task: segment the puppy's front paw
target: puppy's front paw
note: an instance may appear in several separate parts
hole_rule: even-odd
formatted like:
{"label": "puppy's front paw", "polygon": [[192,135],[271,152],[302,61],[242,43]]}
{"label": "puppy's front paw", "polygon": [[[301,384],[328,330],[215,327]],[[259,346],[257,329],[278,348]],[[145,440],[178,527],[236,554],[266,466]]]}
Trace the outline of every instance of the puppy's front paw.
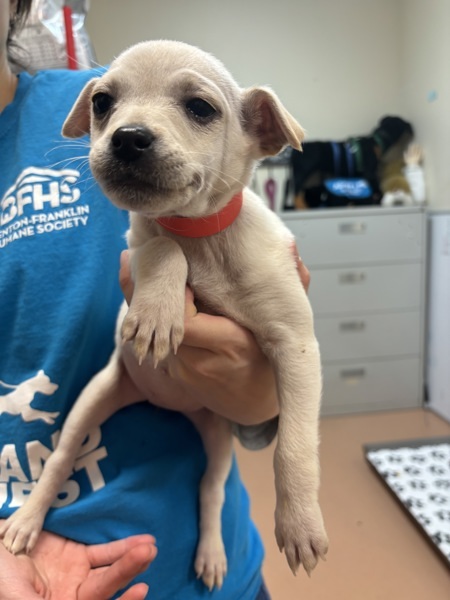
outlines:
{"label": "puppy's front paw", "polygon": [[317,503],[305,508],[298,508],[288,501],[277,505],[275,516],[275,534],[280,551],[284,550],[290,568],[295,575],[301,564],[309,576],[321,557],[324,561],[328,548],[328,539],[325,530],[321,512]]}
{"label": "puppy's front paw", "polygon": [[19,509],[4,522],[0,528],[0,538],[3,538],[3,543],[7,550],[13,554],[17,554],[23,551],[30,553],[36,545],[38,538],[43,526],[43,518],[38,514],[33,514],[24,506]]}
{"label": "puppy's front paw", "polygon": [[184,303],[179,305],[169,298],[164,301],[156,302],[144,298],[134,299],[122,324],[122,337],[125,342],[132,341],[135,355],[141,365],[151,348],[153,355],[154,367],[168,355],[171,350],[175,353],[182,341],[184,334]]}
{"label": "puppy's front paw", "polygon": [[223,543],[221,537],[205,536],[200,542],[197,551],[195,563],[195,569],[198,578],[201,578],[208,589],[212,591],[215,586],[220,590],[227,572],[227,560]]}

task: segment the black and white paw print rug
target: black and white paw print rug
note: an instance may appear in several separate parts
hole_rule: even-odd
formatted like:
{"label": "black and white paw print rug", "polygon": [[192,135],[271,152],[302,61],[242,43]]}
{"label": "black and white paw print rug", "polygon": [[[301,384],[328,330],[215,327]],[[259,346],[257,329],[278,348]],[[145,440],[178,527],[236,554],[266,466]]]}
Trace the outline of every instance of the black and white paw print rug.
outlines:
{"label": "black and white paw print rug", "polygon": [[364,446],[365,455],[369,463],[431,541],[450,566],[450,437],[425,440],[404,441],[396,443],[372,444]]}

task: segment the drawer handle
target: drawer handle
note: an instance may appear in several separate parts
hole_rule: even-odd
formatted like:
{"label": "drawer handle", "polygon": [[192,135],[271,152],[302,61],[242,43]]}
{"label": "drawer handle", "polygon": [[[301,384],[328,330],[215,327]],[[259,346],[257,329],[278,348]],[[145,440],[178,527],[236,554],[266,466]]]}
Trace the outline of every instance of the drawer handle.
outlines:
{"label": "drawer handle", "polygon": [[345,223],[341,223],[339,226],[339,230],[340,234],[347,235],[362,234],[366,232],[366,223],[362,222],[349,222]]}
{"label": "drawer handle", "polygon": [[352,272],[339,273],[339,283],[344,284],[358,284],[364,282],[366,278],[366,274],[364,272],[360,272],[350,271]]}
{"label": "drawer handle", "polygon": [[345,380],[349,383],[355,383],[366,376],[366,370],[363,368],[357,368],[351,369],[341,370],[340,374],[341,378]]}
{"label": "drawer handle", "polygon": [[342,332],[355,332],[364,331],[366,326],[366,325],[365,321],[346,321],[340,323],[339,327]]}

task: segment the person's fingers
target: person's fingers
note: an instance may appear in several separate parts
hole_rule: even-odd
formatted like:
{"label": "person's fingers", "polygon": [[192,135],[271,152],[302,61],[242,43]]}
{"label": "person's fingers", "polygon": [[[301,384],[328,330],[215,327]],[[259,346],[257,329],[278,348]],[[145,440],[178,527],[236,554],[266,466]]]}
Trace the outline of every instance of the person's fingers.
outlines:
{"label": "person's fingers", "polygon": [[295,240],[291,244],[291,249],[296,265],[298,273],[300,277],[301,282],[306,292],[308,292],[311,278],[310,273],[308,269],[303,262],[299,254],[297,246]]}
{"label": "person's fingers", "polygon": [[183,346],[187,346],[191,348],[199,348],[213,352],[220,351],[229,343],[236,343],[240,340],[242,344],[247,344],[247,338],[252,335],[245,329],[228,318],[201,312],[197,312],[197,308],[194,303],[194,296],[191,288],[187,285],[186,290],[185,314],[184,335],[183,342],[178,351],[178,355]]}
{"label": "person's fingers", "polygon": [[144,584],[145,583],[141,583],[133,586],[129,589],[122,595],[117,600],[143,600],[147,597],[148,589],[148,585]]}
{"label": "person's fingers", "polygon": [[185,328],[183,341],[183,345],[208,350],[212,352],[221,352],[225,349],[227,345],[231,345],[235,348],[238,346],[247,346],[253,339],[252,334],[247,330],[228,318],[200,312],[192,318],[185,321]]}
{"label": "person's fingers", "polygon": [[119,283],[125,298],[128,304],[130,304],[134,288],[134,284],[131,277],[130,260],[130,254],[129,250],[123,250],[120,257]]}
{"label": "person's fingers", "polygon": [[[137,575],[145,571],[155,557],[157,553],[156,547],[151,544],[139,544],[129,550],[109,566],[91,571],[90,575],[81,585],[79,589],[79,600],[92,600],[92,598],[104,599],[108,599],[131,582]],[[125,596],[126,600],[137,600],[133,596],[129,597]],[[141,595],[139,598],[146,597]]]}
{"label": "person's fingers", "polygon": [[190,287],[186,285],[185,300],[185,320],[194,317],[197,313],[197,309],[194,302],[194,295]]}
{"label": "person's fingers", "polygon": [[151,546],[155,546],[155,539],[152,535],[146,534],[139,535],[131,536],[125,538],[102,544],[92,545],[86,547],[89,562],[92,568],[110,565],[122,557],[127,552],[138,545],[145,544]]}
{"label": "person's fingers", "polygon": [[306,292],[310,291],[309,290],[310,283],[311,279],[311,276],[309,270],[305,265],[302,260],[300,256],[297,256],[297,269],[299,273],[301,282]]}

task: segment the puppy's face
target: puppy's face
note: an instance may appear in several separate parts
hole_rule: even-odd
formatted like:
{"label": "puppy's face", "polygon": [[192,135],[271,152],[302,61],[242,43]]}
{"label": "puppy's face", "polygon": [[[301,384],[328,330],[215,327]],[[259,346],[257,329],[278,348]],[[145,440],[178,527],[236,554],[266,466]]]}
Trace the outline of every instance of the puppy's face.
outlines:
{"label": "puppy's face", "polygon": [[233,195],[247,184],[255,159],[279,152],[287,143],[299,148],[304,132],[269,90],[258,88],[241,90],[221,64],[212,57],[196,48],[177,42],[145,42],[131,48],[114,61],[105,75],[88,83],[75,104],[63,127],[63,134],[68,137],[76,137],[90,131],[91,137],[90,161],[92,172],[109,198],[120,207],[141,213],[151,218],[175,215],[196,217],[214,212],[223,206]]}

